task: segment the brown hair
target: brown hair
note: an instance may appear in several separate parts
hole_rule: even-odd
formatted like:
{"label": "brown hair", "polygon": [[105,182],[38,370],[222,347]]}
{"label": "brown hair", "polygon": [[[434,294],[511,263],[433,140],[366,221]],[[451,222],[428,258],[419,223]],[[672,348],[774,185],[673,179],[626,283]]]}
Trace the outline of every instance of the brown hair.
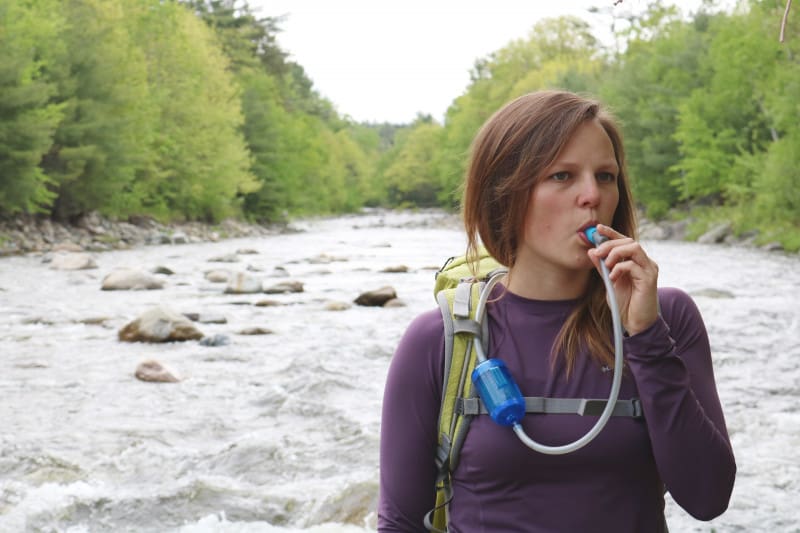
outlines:
{"label": "brown hair", "polygon": [[[622,136],[613,118],[597,101],[568,92],[558,91],[541,91],[524,95],[508,103],[490,117],[477,134],[471,148],[471,158],[467,172],[462,205],[464,224],[468,239],[467,257],[475,265],[479,254],[479,241],[498,262],[509,267],[514,266],[532,188],[544,177],[543,173],[555,160],[576,129],[587,120],[598,120],[611,140],[620,171],[617,178],[619,202],[611,224],[616,230],[636,239],[637,228],[634,207],[625,166]],[[586,296],[567,319],[553,348],[554,352],[565,355],[568,373],[572,368],[579,349],[586,347],[592,356],[604,364],[613,365],[613,347],[609,334],[611,330],[611,315],[605,300],[605,287],[598,273],[593,270]]]}

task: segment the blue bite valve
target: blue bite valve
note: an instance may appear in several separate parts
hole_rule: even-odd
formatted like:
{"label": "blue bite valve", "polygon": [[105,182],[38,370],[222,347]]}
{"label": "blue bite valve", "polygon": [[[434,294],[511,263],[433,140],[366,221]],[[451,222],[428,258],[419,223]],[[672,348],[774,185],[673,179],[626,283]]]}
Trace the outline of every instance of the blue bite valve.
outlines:
{"label": "blue bite valve", "polygon": [[497,423],[504,426],[512,426],[518,424],[525,414],[525,401],[517,385],[513,380],[507,367],[503,361],[498,359],[486,359],[477,365],[472,373],[472,380],[491,418]]}
{"label": "blue bite valve", "polygon": [[608,238],[602,235],[597,233],[597,229],[596,226],[592,226],[584,230],[584,233],[589,241],[597,246],[608,240]]}

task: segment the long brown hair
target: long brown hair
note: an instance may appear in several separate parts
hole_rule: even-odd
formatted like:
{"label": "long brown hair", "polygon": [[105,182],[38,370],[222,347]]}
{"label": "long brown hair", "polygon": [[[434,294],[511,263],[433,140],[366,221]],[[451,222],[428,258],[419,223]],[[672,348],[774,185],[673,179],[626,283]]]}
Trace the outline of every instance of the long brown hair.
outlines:
{"label": "long brown hair", "polygon": [[[619,201],[611,225],[621,233],[636,239],[637,228],[635,210],[626,171],[622,136],[613,118],[597,101],[564,91],[541,91],[524,95],[508,103],[490,117],[479,131],[472,144],[470,161],[466,177],[462,205],[463,220],[468,240],[467,257],[476,264],[481,243],[498,262],[508,267],[514,265],[532,189],[543,176],[544,171],[552,164],[577,128],[587,120],[598,120],[611,140],[620,171],[617,178]],[[613,347],[609,333],[611,329],[611,315],[606,302],[604,285],[598,273],[593,270],[585,297],[567,319],[553,348],[554,353],[564,354],[568,374],[573,367],[578,353],[583,347],[602,364],[613,365],[614,358]]]}

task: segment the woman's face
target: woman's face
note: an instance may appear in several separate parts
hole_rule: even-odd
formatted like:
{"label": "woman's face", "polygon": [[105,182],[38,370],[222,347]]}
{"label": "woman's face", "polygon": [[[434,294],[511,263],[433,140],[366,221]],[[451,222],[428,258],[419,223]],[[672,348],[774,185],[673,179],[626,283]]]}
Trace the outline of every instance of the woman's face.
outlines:
{"label": "woman's face", "polygon": [[578,127],[552,164],[545,171],[542,177],[532,189],[524,225],[522,241],[517,252],[516,265],[525,268],[588,269],[593,267],[585,251],[592,246],[583,233],[584,228],[600,223],[610,225],[619,201],[617,177],[620,171],[612,143],[599,121],[595,119],[588,120]]}

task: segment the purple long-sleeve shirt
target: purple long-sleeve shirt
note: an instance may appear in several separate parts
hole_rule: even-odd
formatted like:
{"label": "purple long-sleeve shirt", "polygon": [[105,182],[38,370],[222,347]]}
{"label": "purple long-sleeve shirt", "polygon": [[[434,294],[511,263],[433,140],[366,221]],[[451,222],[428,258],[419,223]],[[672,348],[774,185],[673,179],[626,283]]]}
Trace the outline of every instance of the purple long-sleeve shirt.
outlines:
{"label": "purple long-sleeve shirt", "polygon": [[[678,289],[659,289],[661,316],[649,329],[623,340],[626,368],[619,399],[641,399],[645,419],[612,417],[596,439],[575,453],[555,456],[540,454],[524,446],[510,428],[497,425],[486,415],[472,420],[453,479],[453,498],[450,504],[450,533],[549,532],[657,532],[663,529],[664,485],[679,505],[697,519],[710,520],[726,510],[734,482],[736,467],[714,379],[708,339],[702,318],[691,297]],[[443,376],[444,343],[443,320],[438,308],[418,316],[409,326],[398,347],[390,367],[384,395],[381,432],[378,528],[379,532],[424,532],[423,517],[434,506],[436,469],[434,464]],[[506,292],[500,299],[488,305],[491,356],[503,359],[524,396],[607,398],[613,376],[585,354],[579,356],[569,379],[560,360],[553,366],[548,352],[576,301],[535,301]],[[558,414],[540,415],[526,414],[522,424],[528,436],[545,445],[562,445],[581,437],[597,422],[597,417]]]}

